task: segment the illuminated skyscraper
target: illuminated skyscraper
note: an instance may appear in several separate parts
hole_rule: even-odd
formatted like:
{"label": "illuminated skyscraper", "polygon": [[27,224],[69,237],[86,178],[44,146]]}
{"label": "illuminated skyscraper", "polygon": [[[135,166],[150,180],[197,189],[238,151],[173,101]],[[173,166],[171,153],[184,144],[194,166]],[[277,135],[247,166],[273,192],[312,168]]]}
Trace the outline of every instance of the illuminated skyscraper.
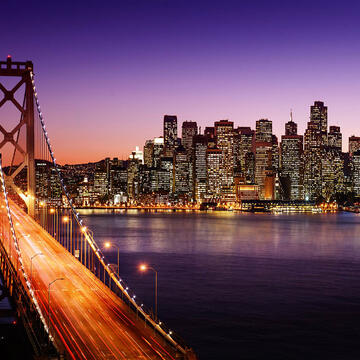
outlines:
{"label": "illuminated skyscraper", "polygon": [[159,175],[158,184],[159,190],[172,194],[174,189],[173,185],[174,185],[173,163],[173,157],[161,157],[160,164],[160,170],[164,170],[163,171],[159,171]]}
{"label": "illuminated skyscraper", "polygon": [[216,146],[216,140],[215,131],[215,127],[205,127],[204,134],[205,135],[207,139],[209,149],[210,148],[215,148]]}
{"label": "illuminated skyscraper", "polygon": [[164,118],[163,128],[164,140],[164,151],[166,156],[172,156],[175,149],[177,145],[177,116],[173,115],[165,115]]}
{"label": "illuminated skyscraper", "polygon": [[358,151],[353,152],[352,156],[353,176],[353,190],[357,196],[360,196],[360,150],[356,150]]}
{"label": "illuminated skyscraper", "polygon": [[340,127],[338,126],[330,126],[330,130],[328,136],[328,147],[336,149],[340,151],[342,150],[342,135],[340,131]]}
{"label": "illuminated skyscraper", "polygon": [[261,119],[256,121],[256,127],[255,138],[256,142],[266,142],[271,143],[272,141],[272,121],[271,121],[267,119]]}
{"label": "illuminated skyscraper", "polygon": [[321,162],[322,191],[322,195],[328,202],[331,198],[331,196],[337,193],[341,193],[345,191],[344,164],[342,154],[340,150],[334,147],[326,147],[322,153]]}
{"label": "illuminated skyscraper", "polygon": [[290,200],[302,200],[303,198],[303,136],[297,134],[297,124],[291,120],[285,125],[285,131],[286,135],[281,136],[281,154],[280,159],[281,177],[288,179],[285,183],[289,187],[285,193],[288,193]]}
{"label": "illuminated skyscraper", "polygon": [[197,123],[192,121],[184,121],[182,124],[182,146],[186,149],[187,153],[192,154],[193,150],[193,137],[198,134],[197,133],[198,128],[197,127]]}
{"label": "illuminated skyscraper", "polygon": [[155,139],[154,137],[153,156],[153,160],[152,165],[155,169],[156,168],[160,166],[161,155],[162,156],[164,149],[164,138],[162,137],[156,137]]}
{"label": "illuminated skyscraper", "polygon": [[207,137],[204,135],[197,135],[193,137],[194,159],[194,165],[193,169],[194,179],[194,193],[196,202],[201,202],[204,198],[206,194],[207,176],[207,164],[206,160],[207,148]]}
{"label": "illuminated skyscraper", "polygon": [[139,193],[139,172],[141,161],[137,159],[135,157],[131,157],[128,162],[127,173],[127,193],[130,201],[135,201]]}
{"label": "illuminated skyscraper", "polygon": [[292,115],[292,111],[290,114],[290,121],[285,124],[285,136],[297,135],[297,125],[293,120]]}
{"label": "illuminated skyscraper", "polygon": [[259,192],[260,198],[264,199],[265,195],[265,178],[268,171],[269,165],[269,157],[272,162],[273,150],[273,143],[272,126],[272,122],[267,119],[261,119],[256,122],[255,141],[254,145],[255,163],[255,182],[259,187]]}
{"label": "illuminated skyscraper", "polygon": [[215,148],[208,148],[207,151],[207,192],[210,198],[220,199],[221,195],[221,184],[222,186],[221,178],[221,174],[223,166],[223,151],[219,149]]}
{"label": "illuminated skyscraper", "polygon": [[310,121],[314,123],[317,127],[320,132],[321,136],[321,145],[326,147],[327,143],[327,131],[328,115],[328,111],[327,106],[324,106],[324,103],[320,101],[315,101],[313,106],[311,106],[310,111]]}
{"label": "illuminated skyscraper", "polygon": [[144,160],[144,164],[149,168],[153,166],[153,162],[154,146],[154,141],[152,140],[146,140],[144,147],[143,154]]}
{"label": "illuminated skyscraper", "polygon": [[349,137],[349,153],[351,157],[355,151],[360,150],[360,137],[357,137],[353,135],[354,136]]}
{"label": "illuminated skyscraper", "polygon": [[311,121],[310,121],[307,128],[305,133],[304,146],[304,196],[306,200],[316,200],[322,193],[321,170],[322,142],[323,139],[321,129],[320,131],[319,125]]}
{"label": "illuminated skyscraper", "polygon": [[233,122],[226,120],[222,120],[215,122],[215,132],[217,147],[219,149],[222,151],[221,182],[222,192],[224,197],[228,197],[233,192],[235,196],[233,189],[234,159],[233,145],[234,133]]}
{"label": "illuminated skyscraper", "polygon": [[174,195],[178,197],[178,196],[185,195],[190,199],[191,197],[192,191],[190,179],[190,170],[191,164],[188,160],[188,155],[185,147],[181,146],[176,149],[174,156],[174,177],[173,175],[174,182]]}

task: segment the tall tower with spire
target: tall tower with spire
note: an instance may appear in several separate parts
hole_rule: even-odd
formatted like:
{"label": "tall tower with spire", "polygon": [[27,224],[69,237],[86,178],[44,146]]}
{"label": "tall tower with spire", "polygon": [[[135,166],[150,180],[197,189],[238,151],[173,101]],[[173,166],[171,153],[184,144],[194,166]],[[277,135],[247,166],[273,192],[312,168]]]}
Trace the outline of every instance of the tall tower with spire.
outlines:
{"label": "tall tower with spire", "polygon": [[292,110],[290,112],[290,121],[285,124],[285,134],[281,138],[280,150],[281,152],[280,160],[281,176],[284,182],[285,198],[293,200],[303,200],[303,136],[297,134],[297,125],[293,120]]}
{"label": "tall tower with spire", "polygon": [[297,135],[297,124],[293,121],[293,117],[292,108],[290,111],[290,120],[285,125],[285,135]]}

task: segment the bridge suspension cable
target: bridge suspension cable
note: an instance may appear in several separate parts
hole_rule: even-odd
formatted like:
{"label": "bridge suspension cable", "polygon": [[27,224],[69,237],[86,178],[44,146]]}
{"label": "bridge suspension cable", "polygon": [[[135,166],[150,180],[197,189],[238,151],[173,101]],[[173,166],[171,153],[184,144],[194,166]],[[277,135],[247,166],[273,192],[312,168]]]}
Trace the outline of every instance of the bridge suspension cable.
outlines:
{"label": "bridge suspension cable", "polygon": [[[97,244],[90,229],[84,225],[82,220],[74,205],[67,188],[59,166],[56,160],[45,125],[43,113],[42,113],[35,84],[34,73],[30,70],[30,75],[33,88],[34,97],[43,136],[45,141],[43,145],[40,145],[42,157],[47,157],[44,145],[46,149],[58,178],[60,183],[61,188],[69,208],[68,216],[66,216],[62,219],[59,218],[57,209],[51,207],[50,212],[53,217],[50,222],[49,227],[49,219],[45,217],[43,226],[49,232],[70,252],[74,255],[114,292],[118,295],[127,299],[130,307],[136,314],[142,316],[143,320],[148,324],[169,343],[184,355],[187,354],[188,349],[179,336],[176,335],[161,322],[153,316],[150,311],[145,309],[144,305],[140,302],[136,300],[136,295],[132,293],[125,282],[113,269],[103,254],[101,249]],[[66,226],[65,230],[70,232],[69,238],[61,236],[61,230]],[[72,226],[73,222],[73,219],[75,226]]]}
{"label": "bridge suspension cable", "polygon": [[[1,192],[1,208],[6,211],[6,214],[10,228],[11,239],[9,239],[7,253],[12,254],[12,246],[13,244],[15,249],[16,255],[16,261],[12,259],[12,262],[18,272],[20,271],[21,276],[23,279],[28,292],[39,316],[41,320],[43,326],[49,337],[52,342],[54,339],[49,332],[48,326],[45,319],[36,297],[33,287],[25,270],[24,264],[22,256],[21,249],[15,230],[10,207],[9,205],[8,196],[5,183],[5,179],[2,164],[2,159],[0,154],[0,170]],[[7,246],[4,240],[6,236],[4,233],[4,226],[2,226],[2,234],[3,246]],[[12,257],[10,254],[10,259]]]}

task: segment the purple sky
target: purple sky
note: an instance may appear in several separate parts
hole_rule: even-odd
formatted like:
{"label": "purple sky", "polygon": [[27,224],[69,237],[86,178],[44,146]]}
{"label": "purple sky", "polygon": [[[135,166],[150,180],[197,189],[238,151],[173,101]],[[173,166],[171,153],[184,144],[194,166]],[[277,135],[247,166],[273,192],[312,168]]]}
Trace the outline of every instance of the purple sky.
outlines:
{"label": "purple sky", "polygon": [[281,136],[291,107],[302,134],[309,117],[309,108],[314,100],[323,100],[329,108],[329,124],[340,125],[343,133],[345,151],[350,134],[360,134],[357,124],[360,118],[360,29],[358,19],[360,4],[354,1],[201,1],[174,0],[60,1],[55,6],[53,1],[26,1],[4,0],[0,14],[1,31],[0,56],[4,60],[9,53],[17,61],[29,59],[34,62],[37,85],[44,115],[57,158],[60,163],[71,162],[97,161],[107,156],[125,158],[136,145],[143,146],[145,140],[161,135],[163,114],[178,114],[179,128],[183,120],[194,120],[203,128],[217,120],[229,118],[238,126],[254,126],[257,119],[264,117],[273,121],[274,134]]}

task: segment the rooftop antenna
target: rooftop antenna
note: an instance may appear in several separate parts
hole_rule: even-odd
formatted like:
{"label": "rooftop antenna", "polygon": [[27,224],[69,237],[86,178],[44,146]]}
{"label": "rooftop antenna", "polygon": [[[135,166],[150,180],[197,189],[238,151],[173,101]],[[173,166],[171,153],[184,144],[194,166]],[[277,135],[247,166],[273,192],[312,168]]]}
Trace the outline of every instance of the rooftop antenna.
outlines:
{"label": "rooftop antenna", "polygon": [[290,122],[293,122],[293,118],[292,109],[290,109]]}

